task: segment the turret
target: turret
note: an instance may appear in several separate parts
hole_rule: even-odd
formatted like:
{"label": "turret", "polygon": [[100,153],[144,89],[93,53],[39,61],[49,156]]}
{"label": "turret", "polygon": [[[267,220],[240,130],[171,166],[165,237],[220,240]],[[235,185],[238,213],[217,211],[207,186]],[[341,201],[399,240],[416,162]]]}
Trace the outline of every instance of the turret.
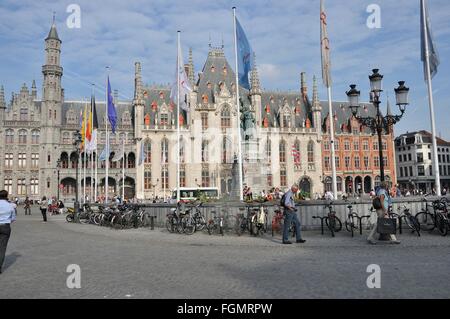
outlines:
{"label": "turret", "polygon": [[318,93],[318,89],[316,76],[314,76],[313,79],[313,103],[312,107],[313,119],[313,127],[315,127],[318,133],[318,138],[320,141],[322,136],[321,121],[322,123],[321,113],[322,109]]}
{"label": "turret", "polygon": [[251,72],[251,76],[250,81],[251,87],[250,94],[251,98],[252,110],[254,110],[256,118],[256,126],[261,128],[262,124],[262,110],[261,93],[260,82],[257,68],[256,63],[256,57],[254,53],[254,64]]}
{"label": "turret", "polygon": [[307,73],[303,72],[301,74],[301,85],[300,89],[303,100],[306,102],[307,98],[307,87],[306,78],[306,74]]}
{"label": "turret", "polygon": [[32,90],[31,92],[33,100],[37,99],[37,91],[36,84],[35,80],[33,80],[32,85]]}

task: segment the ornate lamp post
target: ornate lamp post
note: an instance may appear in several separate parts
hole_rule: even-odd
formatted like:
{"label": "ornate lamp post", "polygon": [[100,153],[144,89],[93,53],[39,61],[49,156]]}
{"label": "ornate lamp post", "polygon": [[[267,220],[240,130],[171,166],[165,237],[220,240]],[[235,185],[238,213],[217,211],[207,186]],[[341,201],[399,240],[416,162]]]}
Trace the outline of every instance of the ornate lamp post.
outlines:
{"label": "ornate lamp post", "polygon": [[376,109],[376,115],[373,117],[363,117],[358,114],[360,106],[359,102],[360,92],[356,88],[355,84],[350,85],[350,90],[346,93],[348,97],[349,105],[354,117],[363,125],[370,128],[372,131],[376,131],[378,136],[379,159],[380,165],[380,172],[381,182],[385,181],[382,140],[382,135],[384,131],[388,131],[391,127],[400,121],[406,110],[406,106],[409,104],[408,99],[409,88],[406,87],[404,81],[400,81],[398,87],[394,89],[396,96],[396,103],[398,106],[401,113],[400,115],[392,115],[388,113],[384,117],[381,113],[380,108],[381,103],[380,98],[382,90],[382,83],[383,75],[379,74],[378,69],[373,69],[373,74],[369,76],[371,88],[370,96],[371,100],[370,101]]}
{"label": "ornate lamp post", "polygon": [[78,199],[79,190],[78,187],[78,166],[80,155],[80,146],[82,141],[82,137],[80,131],[77,130],[74,135],[74,140],[73,145],[75,146],[76,156],[76,189],[75,187],[76,192],[76,196],[74,204],[75,218],[75,222],[79,222],[79,211],[80,209]]}
{"label": "ornate lamp post", "polygon": [[60,172],[61,164],[61,160],[62,159],[58,158],[57,163],[57,198],[58,202],[60,198]]}

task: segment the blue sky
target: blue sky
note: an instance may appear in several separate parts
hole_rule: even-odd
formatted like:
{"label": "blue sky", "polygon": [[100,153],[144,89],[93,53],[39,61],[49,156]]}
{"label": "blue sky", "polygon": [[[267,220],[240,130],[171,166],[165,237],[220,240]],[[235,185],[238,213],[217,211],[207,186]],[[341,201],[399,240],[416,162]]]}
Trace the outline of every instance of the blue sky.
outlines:
{"label": "blue sky", "polygon": [[[176,56],[176,31],[181,29],[183,50],[186,63],[188,50],[192,46],[196,72],[200,72],[206,57],[210,36],[214,45],[220,45],[223,39],[228,60],[233,66],[232,6],[238,6],[238,15],[256,55],[262,86],[271,90],[299,90],[300,72],[305,71],[312,90],[312,75],[321,76],[321,67],[319,37],[319,0],[273,1],[240,0],[230,1],[131,0],[127,1],[111,0],[105,6],[105,1],[87,0],[54,1],[44,0],[1,0],[0,5],[0,84],[4,84],[8,101],[12,91],[18,92],[24,81],[30,88],[32,80],[36,79],[40,93],[42,82],[41,69],[44,59],[44,39],[49,31],[53,10],[57,13],[57,26],[62,43],[63,85],[67,100],[90,96],[90,81],[98,84],[98,95],[102,95],[105,79],[105,66],[109,65],[112,85],[124,100],[133,97],[134,73],[134,61],[142,61],[144,82],[149,83],[167,83],[172,81]],[[399,80],[405,80],[411,91],[411,104],[404,119],[396,126],[396,133],[430,128],[426,86],[423,79],[423,68],[420,58],[420,23],[419,0],[333,0],[326,3],[331,44],[333,99],[345,102],[348,85],[355,82],[361,90],[363,99],[368,96],[369,82],[367,77],[371,69],[377,67],[384,76],[384,89],[394,103],[394,88]],[[438,74],[433,79],[437,132],[449,141],[450,99],[450,2],[446,0],[429,0],[429,4],[433,30],[441,61]],[[81,29],[68,29],[66,8],[71,2],[81,6]],[[365,9],[372,3],[380,5],[382,29],[369,29],[365,23],[369,14]],[[326,90],[320,84],[320,98],[326,99]]]}

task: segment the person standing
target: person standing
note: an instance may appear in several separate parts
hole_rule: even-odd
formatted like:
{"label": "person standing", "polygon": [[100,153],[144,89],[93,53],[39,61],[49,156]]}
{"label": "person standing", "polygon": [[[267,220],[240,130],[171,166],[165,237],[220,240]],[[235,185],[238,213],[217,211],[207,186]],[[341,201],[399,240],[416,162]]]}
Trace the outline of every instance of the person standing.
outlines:
{"label": "person standing", "polygon": [[[29,198],[30,197],[26,197],[25,201],[24,202],[24,207],[25,215],[32,215],[31,214],[31,202]],[[28,211],[28,214],[27,213]]]}
{"label": "person standing", "polygon": [[[389,194],[387,182],[382,182],[376,194],[380,199],[381,205],[381,209],[377,209],[377,217],[380,218],[389,218],[388,211],[391,204],[391,198]],[[367,239],[370,244],[376,244],[377,242],[374,237],[377,231],[377,224],[375,224],[370,233],[368,239]],[[390,242],[394,244],[400,244],[400,241],[397,240],[395,235],[391,234],[390,237]]]}
{"label": "person standing", "polygon": [[41,213],[43,217],[43,222],[47,222],[47,216],[48,202],[46,198],[46,196],[44,196],[41,201],[40,203],[40,207]]}
{"label": "person standing", "polygon": [[295,183],[288,192],[284,193],[284,222],[283,237],[282,244],[293,244],[289,240],[289,229],[292,222],[294,222],[296,235],[296,243],[305,243],[306,241],[302,239],[300,229],[300,223],[297,216],[296,211],[294,199],[294,195],[298,192],[298,187]]}
{"label": "person standing", "polygon": [[0,192],[0,275],[2,272],[2,268],[5,257],[7,245],[10,237],[11,231],[11,225],[16,219],[16,211],[13,205],[8,202],[8,193],[5,189]]}

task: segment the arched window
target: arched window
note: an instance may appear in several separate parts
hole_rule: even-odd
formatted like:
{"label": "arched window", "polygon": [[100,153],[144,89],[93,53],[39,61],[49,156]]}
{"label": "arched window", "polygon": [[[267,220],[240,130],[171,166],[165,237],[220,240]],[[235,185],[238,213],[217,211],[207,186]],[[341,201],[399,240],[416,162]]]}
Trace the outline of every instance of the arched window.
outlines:
{"label": "arched window", "polygon": [[69,158],[67,153],[65,152],[62,153],[60,158],[61,162],[60,164],[62,169],[67,169],[69,166]]}
{"label": "arched window", "polygon": [[221,127],[223,128],[227,128],[231,127],[231,115],[230,110],[228,106],[226,106],[222,109],[221,114]]}
{"label": "arched window", "polygon": [[206,167],[202,169],[202,182],[201,186],[204,187],[208,187],[210,186],[210,182],[209,169]]}
{"label": "arched window", "polygon": [[226,137],[223,137],[222,144],[222,163],[230,163],[231,161],[230,154],[231,148],[231,144],[230,140]]}
{"label": "arched window", "polygon": [[127,159],[127,168],[135,168],[136,158],[134,153],[132,152],[128,154]]}
{"label": "arched window", "polygon": [[288,112],[286,112],[283,114],[282,121],[283,127],[287,128],[290,127],[291,116],[290,115]]}
{"label": "arched window", "polygon": [[39,144],[40,140],[40,131],[38,130],[33,130],[32,133],[32,144]]}
{"label": "arched window", "polygon": [[6,140],[6,144],[10,144],[14,143],[14,131],[11,129],[7,129],[9,130],[6,130],[5,134]]}
{"label": "arched window", "polygon": [[313,141],[309,141],[308,143],[307,152],[308,159],[308,163],[314,163],[314,143]]}
{"label": "arched window", "polygon": [[285,163],[286,161],[286,142],[283,140],[281,140],[279,146],[279,159],[280,163]]}
{"label": "arched window", "polygon": [[144,162],[145,164],[149,164],[151,163],[152,155],[151,153],[152,149],[152,143],[150,139],[146,139],[145,141],[144,150],[145,154],[144,158]]}
{"label": "arched window", "polygon": [[26,144],[27,142],[27,131],[25,130],[20,130],[19,133],[19,144]]}
{"label": "arched window", "polygon": [[164,163],[168,163],[169,161],[168,156],[169,158],[169,144],[167,139],[163,139],[161,143],[161,162]]}

